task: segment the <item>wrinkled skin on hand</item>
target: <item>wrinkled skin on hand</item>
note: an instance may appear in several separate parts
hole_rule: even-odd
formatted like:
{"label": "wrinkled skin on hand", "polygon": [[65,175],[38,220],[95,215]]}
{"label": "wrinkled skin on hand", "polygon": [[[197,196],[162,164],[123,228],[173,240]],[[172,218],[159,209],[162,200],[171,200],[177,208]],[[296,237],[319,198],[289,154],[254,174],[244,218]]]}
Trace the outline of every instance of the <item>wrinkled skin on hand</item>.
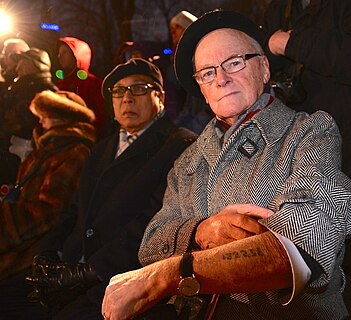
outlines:
{"label": "wrinkled skin on hand", "polygon": [[195,239],[197,244],[203,249],[208,249],[229,243],[230,242],[242,239],[265,232],[267,229],[256,220],[269,217],[274,211],[251,204],[237,204],[228,206],[218,213],[201,222],[197,228]]}
{"label": "wrinkled skin on hand", "polygon": [[[104,317],[110,320],[123,320],[130,319],[134,316],[152,307],[164,297],[171,294],[172,290],[165,278],[167,278],[167,261],[160,261],[143,268],[114,276],[106,289],[104,299],[102,305],[102,313]],[[162,274],[165,276],[161,280],[157,275]]]}
{"label": "wrinkled skin on hand", "polygon": [[[180,257],[173,257],[157,262],[140,269],[117,275],[112,278],[106,290],[102,306],[102,313],[105,318],[111,320],[127,320],[149,309],[162,299],[176,293],[179,280],[179,271]],[[209,248],[230,242],[267,231],[266,228],[259,224],[257,219],[269,217],[273,212],[270,210],[253,205],[245,204],[237,204],[235,205],[230,205],[214,216],[207,219],[200,224],[196,233],[198,243],[204,248]]]}

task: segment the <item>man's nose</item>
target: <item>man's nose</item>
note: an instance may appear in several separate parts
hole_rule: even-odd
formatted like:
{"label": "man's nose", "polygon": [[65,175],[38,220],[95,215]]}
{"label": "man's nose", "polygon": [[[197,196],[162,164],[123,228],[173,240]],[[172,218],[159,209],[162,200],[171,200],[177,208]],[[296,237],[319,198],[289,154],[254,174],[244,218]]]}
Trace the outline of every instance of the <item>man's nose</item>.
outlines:
{"label": "man's nose", "polygon": [[126,90],[123,96],[123,102],[129,102],[133,100],[133,96],[131,92],[129,91],[131,90]]}
{"label": "man's nose", "polygon": [[216,70],[216,80],[218,85],[221,86],[225,86],[231,79],[229,75],[225,72],[221,66],[218,66]]}

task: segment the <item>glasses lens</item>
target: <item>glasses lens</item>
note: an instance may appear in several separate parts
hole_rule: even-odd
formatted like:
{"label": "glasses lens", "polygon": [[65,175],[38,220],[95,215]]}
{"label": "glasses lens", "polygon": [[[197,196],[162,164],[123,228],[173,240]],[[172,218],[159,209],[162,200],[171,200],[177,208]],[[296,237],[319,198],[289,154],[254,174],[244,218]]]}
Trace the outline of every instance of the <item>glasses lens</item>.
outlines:
{"label": "glasses lens", "polygon": [[233,73],[237,72],[241,70],[245,67],[245,62],[243,58],[241,57],[234,57],[230,58],[226,61],[222,63],[222,67],[225,72],[229,73]]}
{"label": "glasses lens", "polygon": [[215,76],[216,76],[216,72],[214,67],[210,67],[212,68],[208,68],[201,70],[195,74],[195,79],[199,82],[197,83],[205,84],[203,83],[208,83],[214,80]]}
{"label": "glasses lens", "polygon": [[143,95],[147,93],[148,86],[146,84],[138,85],[139,84],[130,86],[130,90],[132,94],[136,96],[141,95]]}
{"label": "glasses lens", "polygon": [[125,93],[127,89],[127,87],[120,86],[116,86],[118,87],[113,88],[112,95],[114,97],[119,97],[117,98],[123,97],[123,96]]}

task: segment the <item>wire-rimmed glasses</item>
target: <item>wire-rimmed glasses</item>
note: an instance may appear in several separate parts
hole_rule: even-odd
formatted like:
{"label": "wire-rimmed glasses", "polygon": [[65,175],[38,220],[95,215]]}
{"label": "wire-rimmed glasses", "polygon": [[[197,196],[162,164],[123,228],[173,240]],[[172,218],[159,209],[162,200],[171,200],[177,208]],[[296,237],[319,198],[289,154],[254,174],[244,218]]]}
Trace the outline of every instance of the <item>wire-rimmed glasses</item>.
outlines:
{"label": "wire-rimmed glasses", "polygon": [[249,54],[244,54],[240,55],[238,54],[232,56],[225,60],[220,64],[216,66],[208,67],[202,69],[195,72],[193,76],[199,84],[206,84],[212,82],[216,78],[217,74],[217,68],[221,67],[226,73],[231,74],[240,71],[246,67],[246,61],[252,58],[258,56],[262,55],[259,53],[253,53]]}

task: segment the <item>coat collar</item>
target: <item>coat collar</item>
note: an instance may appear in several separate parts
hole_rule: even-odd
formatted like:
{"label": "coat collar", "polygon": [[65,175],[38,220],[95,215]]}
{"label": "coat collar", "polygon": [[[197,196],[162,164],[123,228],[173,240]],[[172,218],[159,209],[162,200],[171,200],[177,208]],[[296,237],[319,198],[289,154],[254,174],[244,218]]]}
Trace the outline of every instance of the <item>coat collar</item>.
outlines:
{"label": "coat collar", "polygon": [[[268,146],[272,145],[281,139],[289,128],[294,120],[296,112],[285,105],[278,99],[274,99],[271,104],[256,114],[249,120],[238,127],[234,134],[238,134],[243,129],[253,125],[257,127],[265,142]],[[214,164],[222,150],[222,146],[215,129],[216,119],[212,119],[195,142],[196,148],[195,152],[189,155],[188,164],[188,174],[192,173],[204,157],[209,164]]]}
{"label": "coat collar", "polygon": [[105,153],[106,163],[111,163],[112,166],[123,161],[127,161],[130,158],[146,152],[151,148],[156,145],[158,145],[161,141],[165,139],[165,136],[168,136],[170,132],[174,130],[177,127],[165,116],[156,121],[127,149],[118,157],[114,159],[116,152],[118,143],[120,126],[119,126],[114,134],[109,139],[107,148],[111,152]]}
{"label": "coat collar", "polygon": [[[257,126],[261,133],[267,144],[273,144],[283,136],[293,121],[295,116],[296,112],[285,105],[278,99],[275,98],[271,104],[256,114],[249,120],[238,127],[239,132],[244,127],[254,124]],[[218,136],[215,131],[215,127],[216,119],[211,120],[197,140],[197,145],[201,148],[210,143],[218,144],[219,148],[220,146]]]}
{"label": "coat collar", "polygon": [[286,132],[291,125],[295,118],[296,112],[285,105],[278,99],[274,99],[271,105],[264,109],[253,117],[251,121],[258,127],[266,143],[269,145],[273,144],[281,138]]}

